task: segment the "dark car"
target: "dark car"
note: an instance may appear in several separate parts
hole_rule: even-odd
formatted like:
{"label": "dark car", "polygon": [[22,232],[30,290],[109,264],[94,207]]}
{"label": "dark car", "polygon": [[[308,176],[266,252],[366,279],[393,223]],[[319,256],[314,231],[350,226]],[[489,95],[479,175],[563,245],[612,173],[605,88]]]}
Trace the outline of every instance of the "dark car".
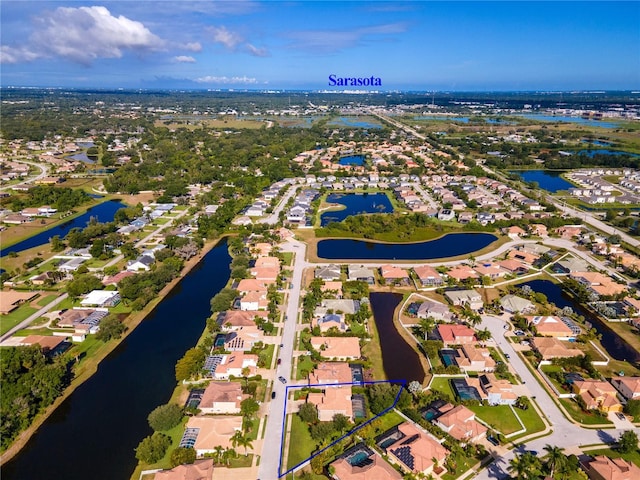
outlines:
{"label": "dark car", "polygon": [[280,365],[281,364],[281,360],[279,357],[277,360],[277,365]]}
{"label": "dark car", "polygon": [[498,446],[499,444],[499,442],[495,437],[491,436],[487,436],[487,440],[492,444],[495,446]]}
{"label": "dark car", "polygon": [[276,396],[276,392],[274,391],[272,391],[271,397],[273,400]]}
{"label": "dark car", "polygon": [[278,379],[284,384],[288,383],[287,382],[287,381],[283,376],[279,376]]}

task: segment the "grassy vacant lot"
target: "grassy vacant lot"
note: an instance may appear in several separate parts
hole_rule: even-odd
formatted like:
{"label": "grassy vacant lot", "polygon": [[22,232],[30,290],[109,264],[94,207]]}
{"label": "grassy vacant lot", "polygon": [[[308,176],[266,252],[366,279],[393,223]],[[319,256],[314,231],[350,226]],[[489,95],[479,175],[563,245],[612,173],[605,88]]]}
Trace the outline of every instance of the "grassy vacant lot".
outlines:
{"label": "grassy vacant lot", "polygon": [[289,449],[288,453],[287,466],[288,469],[295,466],[309,458],[316,446],[316,442],[312,439],[307,425],[301,420],[297,414],[292,414],[289,418],[291,424],[290,429]]}
{"label": "grassy vacant lot", "polygon": [[604,455],[613,459],[618,458],[622,458],[633,463],[638,466],[640,466],[640,451],[636,450],[630,453],[624,454],[614,449],[609,448],[607,449],[590,450],[584,453],[593,456],[600,455]]}
{"label": "grassy vacant lot", "polygon": [[37,311],[37,309],[25,304],[14,310],[8,314],[0,316],[0,334],[3,334],[24,320]]}
{"label": "grassy vacant lot", "polygon": [[50,294],[52,295],[48,295],[44,296],[37,300],[37,304],[41,307],[43,307],[47,305],[57,298],[59,296],[56,294]]}
{"label": "grassy vacant lot", "polygon": [[361,350],[362,356],[370,362],[370,368],[372,371],[373,378],[376,380],[383,380],[387,379],[382,360],[382,356],[378,331],[374,320],[372,318],[367,321],[368,330],[371,336],[369,340],[365,342],[363,347]]}
{"label": "grassy vacant lot", "polygon": [[513,412],[507,405],[498,405],[496,406],[468,406],[469,409],[476,413],[477,417],[500,432],[507,435],[515,432],[521,430],[521,426]]}

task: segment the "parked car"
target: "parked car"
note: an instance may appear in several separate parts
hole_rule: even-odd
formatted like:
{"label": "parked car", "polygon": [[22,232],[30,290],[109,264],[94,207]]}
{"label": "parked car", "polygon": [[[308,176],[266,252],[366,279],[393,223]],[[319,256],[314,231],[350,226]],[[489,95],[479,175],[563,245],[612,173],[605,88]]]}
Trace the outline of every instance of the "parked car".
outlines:
{"label": "parked car", "polygon": [[499,444],[499,442],[495,437],[491,436],[487,436],[487,440],[492,444],[495,446],[498,446]]}
{"label": "parked car", "polygon": [[625,415],[623,413],[619,412],[617,412],[616,415],[617,416],[619,420],[625,420],[627,419]]}
{"label": "parked car", "polygon": [[288,383],[287,382],[287,381],[283,376],[279,376],[278,379],[284,384]]}
{"label": "parked car", "polygon": [[504,355],[506,359],[510,359],[510,355],[506,353]]}
{"label": "parked car", "polygon": [[271,397],[273,400],[276,396],[276,392],[274,391],[272,391]]}
{"label": "parked car", "polygon": [[277,365],[280,365],[281,363],[281,358],[278,358],[277,361]]}

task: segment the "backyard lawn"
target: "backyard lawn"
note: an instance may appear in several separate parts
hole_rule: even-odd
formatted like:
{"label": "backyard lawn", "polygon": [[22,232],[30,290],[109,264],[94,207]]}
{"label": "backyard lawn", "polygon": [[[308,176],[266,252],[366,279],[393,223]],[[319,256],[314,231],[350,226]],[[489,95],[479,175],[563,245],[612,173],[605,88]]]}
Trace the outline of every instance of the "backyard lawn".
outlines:
{"label": "backyard lawn", "polygon": [[437,377],[432,380],[430,389],[439,391],[449,395],[452,400],[456,398],[453,392],[450,382],[450,378],[446,377]]}
{"label": "backyard lawn", "polygon": [[297,356],[298,360],[297,365],[296,380],[302,380],[307,378],[307,374],[313,370],[313,362],[310,356],[306,355]]}
{"label": "backyard lawn", "polygon": [[579,405],[574,401],[570,399],[559,399],[560,402],[574,419],[580,423],[587,425],[610,424],[612,423],[605,417],[598,416],[594,413],[589,413],[583,412]]}
{"label": "backyard lawn", "polygon": [[509,406],[503,405],[498,405],[496,406],[469,406],[468,408],[474,412],[479,419],[492,426],[493,428],[506,435],[516,432],[522,429],[520,423]]}
{"label": "backyard lawn", "polygon": [[525,433],[510,438],[510,440],[516,439],[522,436],[529,435],[533,433],[540,432],[545,429],[545,423],[534,408],[530,406],[527,410],[515,408],[516,413],[522,422],[525,426],[527,430]]}
{"label": "backyard lawn", "polygon": [[43,307],[47,305],[57,298],[58,298],[58,294],[51,294],[53,295],[48,295],[44,296],[39,299],[38,298],[37,304],[41,307]]}

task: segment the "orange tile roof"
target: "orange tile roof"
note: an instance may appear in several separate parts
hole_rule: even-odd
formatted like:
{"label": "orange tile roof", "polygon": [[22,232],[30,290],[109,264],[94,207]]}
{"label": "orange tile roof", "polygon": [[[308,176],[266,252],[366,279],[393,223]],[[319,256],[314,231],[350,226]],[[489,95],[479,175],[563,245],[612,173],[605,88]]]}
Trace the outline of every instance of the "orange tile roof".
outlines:
{"label": "orange tile roof", "polygon": [[[441,466],[443,464],[449,451],[430,436],[411,422],[405,422],[397,426],[399,430],[406,436],[386,448],[387,453],[394,458],[409,471],[418,472],[430,471],[434,466],[434,459],[436,459]],[[412,468],[402,462],[397,454],[400,454],[399,449],[407,449],[414,461]],[[406,445],[402,444],[406,439],[415,435],[418,437],[412,442]]]}
{"label": "orange tile roof", "polygon": [[326,358],[359,358],[361,354],[359,343],[359,338],[355,337],[312,337],[310,341],[313,348],[320,352],[321,355]]}
{"label": "orange tile roof", "polygon": [[197,460],[192,464],[186,464],[177,466],[170,470],[164,470],[156,473],[153,480],[212,480],[214,470],[213,459],[203,459],[201,460]]}
{"label": "orange tile roof", "polygon": [[347,362],[320,362],[310,375],[309,382],[311,384],[352,383],[352,372]]}

